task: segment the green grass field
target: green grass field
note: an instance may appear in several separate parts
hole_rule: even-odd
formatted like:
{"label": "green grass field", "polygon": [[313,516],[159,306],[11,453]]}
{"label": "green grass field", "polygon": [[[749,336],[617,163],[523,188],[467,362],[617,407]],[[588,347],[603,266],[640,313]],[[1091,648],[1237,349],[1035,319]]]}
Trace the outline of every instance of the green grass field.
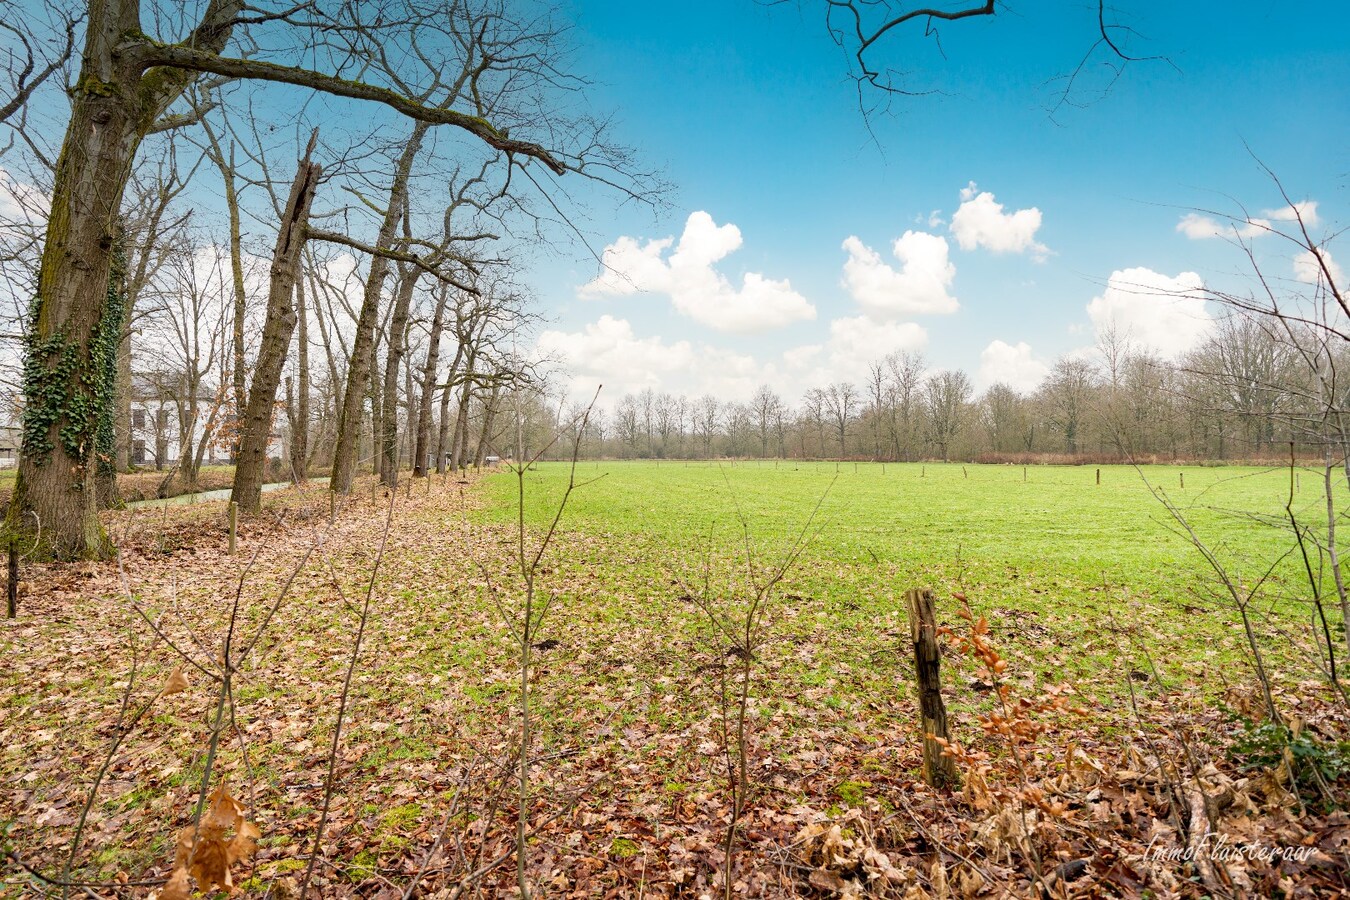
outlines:
{"label": "green grass field", "polygon": [[[1256,608],[1268,651],[1280,658],[1292,649],[1280,630],[1307,616],[1307,586],[1288,531],[1253,517],[1282,518],[1290,489],[1289,470],[1236,467],[1147,467],[1142,474],[1129,467],[1098,467],[1028,467],[916,464],[767,463],[583,462],[562,528],[602,539],[593,563],[620,579],[642,574],[649,583],[665,584],[694,569],[705,547],[727,558],[738,544],[742,518],[761,561],[778,560],[820,502],[810,546],[783,591],[806,598],[848,628],[865,629],[896,610],[899,591],[912,586],[933,586],[951,611],[950,591],[962,590],[1011,643],[1039,645],[1034,656],[1044,676],[1063,671],[1096,684],[1120,681],[1120,634],[1133,634],[1164,670],[1179,675],[1207,663],[1229,665],[1243,659],[1237,617],[1217,589],[1217,580],[1143,479],[1165,492],[1237,577],[1253,581],[1284,556]],[[568,465],[547,463],[526,475],[526,517],[532,528],[546,524],[568,479]],[[1319,473],[1304,470],[1298,476],[1293,508],[1301,520],[1323,529],[1325,505]],[[492,501],[482,515],[503,522],[515,514],[516,477],[507,471],[488,480]]]}
{"label": "green grass field", "polygon": [[[1154,747],[1176,723],[1192,729],[1190,751],[1224,763],[1253,681],[1238,617],[1212,594],[1212,578],[1132,469],[1108,468],[1047,468],[935,466],[806,465],[589,462],[534,586],[549,612],[532,637],[531,690],[540,800],[580,796],[579,809],[544,832],[548,848],[576,848],[547,866],[573,872],[601,859],[594,884],[660,885],[684,858],[669,848],[720,834],[729,803],[719,734],[734,645],[687,596],[707,558],[720,597],[744,574],[743,515],[761,563],[774,564],[820,503],[811,541],[770,602],[766,640],[755,645],[747,713],[754,769],[762,778],[752,813],[756,866],[793,843],[805,818],[865,809],[881,824],[913,798],[920,765],[911,646],[899,592],[914,585],[936,588],[940,618],[958,628],[956,589],[990,620],[1007,688],[1032,699],[1050,682],[1076,685],[1090,716],[1046,714],[1040,752],[1050,759],[1085,746],[1111,771],[1134,766],[1122,753],[1144,731]],[[242,521],[237,555],[226,554],[226,506],[219,502],[106,512],[110,532],[121,535],[122,564],[29,564],[18,618],[0,630],[0,719],[9,737],[0,750],[0,823],[26,858],[59,872],[90,777],[103,763],[127,689],[153,713],[132,731],[103,784],[77,872],[95,881],[165,872],[196,802],[216,684],[192,668],[184,692],[159,696],[180,659],[123,599],[122,578],[175,644],[203,660],[234,626],[263,637],[230,688],[244,738],[222,742],[215,772],[233,786],[264,834],[245,892],[252,897],[310,853],[342,683],[371,570],[382,559],[339,749],[332,870],[322,896],[373,895],[421,863],[461,789],[472,816],[502,816],[492,777],[464,780],[460,766],[514,740],[521,660],[502,613],[518,622],[523,592],[512,562],[517,480],[506,470],[480,478],[419,480],[391,506],[363,479],[329,524],[330,500],[322,485],[267,494],[268,515]],[[1235,468],[1147,469],[1247,578],[1287,550],[1287,535],[1236,511],[1277,516],[1287,496],[1287,472]],[[1307,635],[1306,589],[1288,564],[1255,620],[1284,705],[1302,715],[1318,701],[1314,670],[1286,635]],[[944,652],[943,691],[959,741],[1005,760],[974,718],[999,702],[974,660]],[[531,542],[550,519],[570,470],[552,463],[525,476]],[[1313,472],[1302,473],[1297,510],[1312,523],[1325,508]],[[875,825],[889,853],[911,854],[912,834]],[[931,814],[955,826],[958,797]],[[1147,844],[1143,816],[1132,819],[1129,840]],[[1215,711],[1214,699],[1233,683],[1245,686]],[[284,603],[272,606],[281,583],[293,584]],[[483,895],[504,894],[506,871]]]}

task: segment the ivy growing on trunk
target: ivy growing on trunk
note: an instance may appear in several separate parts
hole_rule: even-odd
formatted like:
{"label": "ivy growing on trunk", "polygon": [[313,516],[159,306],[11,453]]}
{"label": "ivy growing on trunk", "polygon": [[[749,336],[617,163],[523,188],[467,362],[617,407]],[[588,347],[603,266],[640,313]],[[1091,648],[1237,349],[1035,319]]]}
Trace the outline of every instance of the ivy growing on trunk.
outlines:
{"label": "ivy growing on trunk", "polygon": [[[126,258],[123,243],[120,239],[114,252],[103,313],[90,340],[88,365],[81,364],[78,342],[70,340],[64,329],[39,339],[36,319],[30,323],[23,379],[25,406],[23,414],[22,454],[39,465],[46,465],[55,446],[51,438],[51,426],[64,418],[65,424],[56,432],[63,451],[72,458],[86,460],[91,441],[97,461],[96,474],[111,476],[114,470],[115,432],[114,428],[116,361],[127,297],[125,284]],[[41,304],[35,301],[31,307],[34,317]]]}

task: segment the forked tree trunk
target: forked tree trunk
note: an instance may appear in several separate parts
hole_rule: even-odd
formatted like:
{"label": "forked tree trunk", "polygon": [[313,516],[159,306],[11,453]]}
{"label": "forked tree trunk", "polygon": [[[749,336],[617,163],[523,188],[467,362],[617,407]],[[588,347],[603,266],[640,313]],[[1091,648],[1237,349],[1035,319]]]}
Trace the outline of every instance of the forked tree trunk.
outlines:
{"label": "forked tree trunk", "polygon": [[[337,440],[330,488],[337,493],[349,493],[354,475],[365,397],[372,378],[374,348],[374,334],[379,315],[380,300],[389,265],[385,258],[376,256],[371,261],[348,368],[348,376],[339,413]],[[374,247],[387,250],[393,244],[406,201],[407,187],[413,163],[428,129],[424,123],[417,123],[396,165],[388,205]]]}
{"label": "forked tree trunk", "polygon": [[320,175],[320,167],[309,159],[318,136],[316,131],[300,164],[284,213],[272,262],[267,311],[257,362],[247,401],[231,498],[244,513],[258,513],[278,386],[297,317],[293,299],[299,274],[301,253],[305,238],[310,208]]}
{"label": "forked tree trunk", "polygon": [[399,464],[398,419],[398,376],[403,357],[405,332],[412,298],[420,273],[417,269],[407,267],[401,270],[395,298],[395,304],[389,327],[382,395],[383,399],[381,421],[378,431],[379,450],[382,460],[380,469],[382,483],[391,487],[397,487]]}

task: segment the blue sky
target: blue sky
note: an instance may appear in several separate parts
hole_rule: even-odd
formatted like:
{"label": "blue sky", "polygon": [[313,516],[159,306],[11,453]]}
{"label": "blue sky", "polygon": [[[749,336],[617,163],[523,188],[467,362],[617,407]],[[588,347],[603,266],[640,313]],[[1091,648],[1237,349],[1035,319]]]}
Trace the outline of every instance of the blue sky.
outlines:
{"label": "blue sky", "polygon": [[[998,379],[1030,391],[1058,357],[1091,349],[1098,329],[1112,322],[1140,346],[1174,357],[1205,338],[1219,311],[1195,296],[1204,287],[1240,292],[1251,282],[1242,252],[1194,214],[1196,208],[1250,214],[1280,226],[1280,196],[1254,155],[1279,174],[1294,201],[1315,203],[1317,236],[1336,236],[1350,214],[1350,7],[1328,3],[1293,13],[1275,2],[1204,4],[1117,0],[1117,21],[1135,30],[1125,43],[1133,54],[1168,58],[1132,63],[1105,96],[1106,54],[1090,58],[1073,101],[1051,113],[1062,83],[1096,39],[1095,3],[1009,2],[995,16],[942,25],[941,49],[918,28],[900,28],[876,46],[873,60],[909,72],[909,86],[936,94],[896,98],[890,111],[864,118],[846,60],[825,34],[818,0],[765,6],[752,0],[657,2],[563,0],[558,19],[572,23],[572,71],[589,78],[588,107],[614,118],[614,134],[674,185],[667,206],[645,208],[569,174],[558,186],[581,200],[584,211],[563,201],[610,269],[600,269],[581,242],[550,241],[524,252],[527,280],[547,321],[537,338],[540,350],[559,362],[558,386],[582,399],[604,382],[604,404],[644,388],[745,400],[765,381],[793,402],[809,387],[866,379],[868,364],[894,350],[921,350],[934,368],[961,367],[981,389]],[[230,89],[227,105],[235,123],[255,113],[277,175],[316,123],[331,146],[400,148],[410,126],[389,110],[254,83]],[[446,167],[482,149],[452,130],[441,130],[436,168],[421,175],[415,193],[438,220]],[[1253,251],[1284,289],[1306,291],[1292,249],[1269,236],[1252,238]],[[246,246],[262,261],[275,238],[270,206],[260,190],[246,186]],[[223,218],[217,178],[208,167],[198,174],[192,201],[203,227],[218,235]],[[34,121],[56,147],[69,111],[54,93],[34,106]],[[1337,236],[1328,246],[1335,264],[1350,269],[1350,242]],[[351,203],[349,194],[330,185],[324,208]],[[7,160],[0,177],[24,178]]]}
{"label": "blue sky", "polygon": [[[1057,95],[1055,77],[1071,70],[1094,40],[1095,5],[1016,4],[993,18],[947,24],[941,32],[945,61],[919,29],[901,30],[876,48],[878,57],[909,70],[913,87],[941,89],[941,95],[897,99],[890,114],[863,119],[842,53],[828,41],[813,3],[766,8],[745,0],[649,3],[574,0],[563,8],[576,24],[576,69],[593,78],[592,105],[615,112],[621,134],[677,186],[666,209],[613,208],[612,198],[590,192],[589,230],[597,251],[629,237],[630,264],[645,246],[660,267],[583,289],[598,273],[583,249],[535,263],[530,278],[553,321],[542,344],[571,363],[578,393],[602,379],[610,396],[643,387],[738,397],[771,379],[789,396],[822,380],[858,379],[870,358],[891,346],[923,349],[933,366],[965,368],[981,387],[997,375],[1026,387],[1058,356],[1093,344],[1095,327],[1117,315],[1135,340],[1171,355],[1202,338],[1212,312],[1194,304],[1168,312],[1146,286],[1240,288],[1244,261],[1230,242],[1188,237],[1177,225],[1192,208],[1261,214],[1282,204],[1252,153],[1278,173],[1294,199],[1317,202],[1318,234],[1332,234],[1346,219],[1350,156],[1350,56],[1344,48],[1350,13],[1329,3],[1317,14],[1284,14],[1280,3],[1231,3],[1220,13],[1203,4],[1121,3],[1120,21],[1138,30],[1130,50],[1172,60],[1132,63],[1107,96],[1098,96],[1104,56],[1095,57],[1075,98],[1087,105],[1048,112]],[[1262,237],[1256,247],[1275,275],[1293,278],[1291,252]],[[699,212],[703,241],[681,264],[669,265],[690,216]],[[878,258],[858,264],[852,289],[844,283],[849,237]],[[907,239],[913,271],[906,277],[891,245],[907,231],[933,236]],[[740,245],[728,234],[710,229],[731,224],[740,230]],[[746,274],[770,284],[744,293]],[[656,251],[645,242],[668,237],[676,245]],[[987,353],[997,340],[1016,353]]]}

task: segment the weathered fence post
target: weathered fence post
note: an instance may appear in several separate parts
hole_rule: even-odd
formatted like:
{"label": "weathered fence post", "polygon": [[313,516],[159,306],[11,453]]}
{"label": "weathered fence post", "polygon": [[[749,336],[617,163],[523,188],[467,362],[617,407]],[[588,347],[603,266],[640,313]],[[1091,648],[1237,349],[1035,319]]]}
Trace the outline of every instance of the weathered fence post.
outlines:
{"label": "weathered fence post", "polygon": [[228,551],[230,555],[234,555],[236,551],[238,505],[236,501],[230,501],[228,508],[228,525],[229,529],[228,544]]}
{"label": "weathered fence post", "polygon": [[1099,467],[1096,471],[1096,484],[1099,485],[1101,484],[1101,471]]}
{"label": "weathered fence post", "polygon": [[914,649],[914,657],[919,698],[921,732],[923,747],[923,778],[930,786],[953,788],[959,784],[959,778],[953,758],[943,755],[941,746],[936,739],[949,740],[946,709],[940,693],[940,646],[937,640],[933,592],[929,588],[907,590],[905,596]]}
{"label": "weathered fence post", "polygon": [[1184,472],[1180,473],[1179,474],[1180,486],[1181,490],[1185,488],[1184,477]]}
{"label": "weathered fence post", "polygon": [[1027,480],[1027,468],[1025,465],[1023,468],[1023,478],[1024,484]]}
{"label": "weathered fence post", "polygon": [[13,619],[17,617],[17,599],[19,572],[18,562],[19,558],[15,539],[12,535],[8,547],[7,558],[7,617]]}

